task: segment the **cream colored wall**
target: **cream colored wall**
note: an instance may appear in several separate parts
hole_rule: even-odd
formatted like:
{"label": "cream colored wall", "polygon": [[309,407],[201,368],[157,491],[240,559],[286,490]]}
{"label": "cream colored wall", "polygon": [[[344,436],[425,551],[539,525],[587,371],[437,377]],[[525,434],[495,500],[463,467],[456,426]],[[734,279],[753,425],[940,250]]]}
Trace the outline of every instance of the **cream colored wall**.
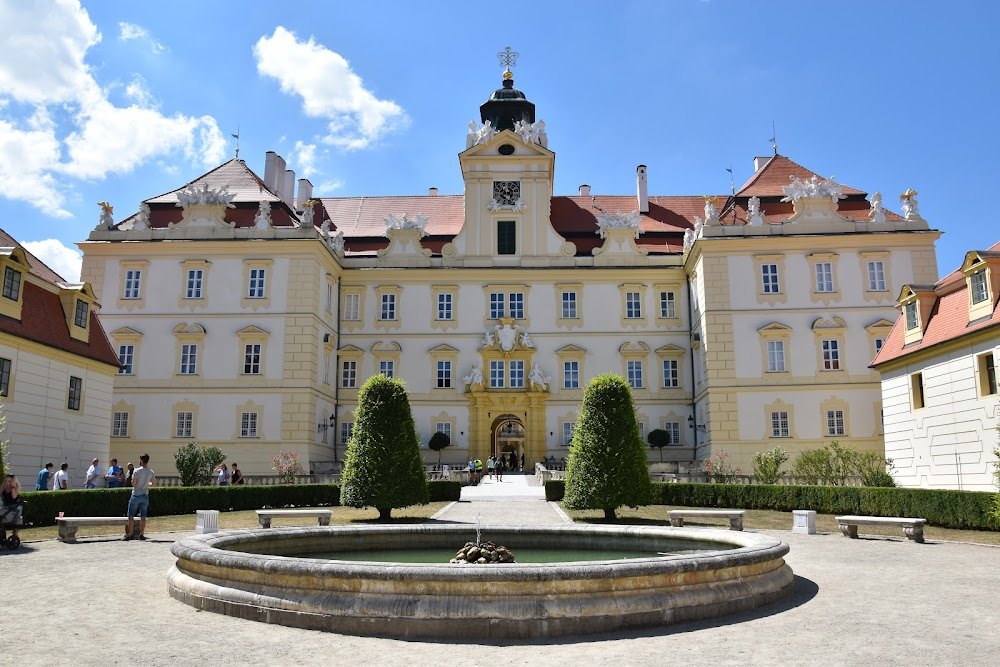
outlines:
{"label": "cream colored wall", "polygon": [[[992,475],[998,463],[992,452],[996,444],[1000,397],[993,395],[981,396],[978,387],[976,357],[989,351],[1000,359],[1000,341],[995,339],[950,346],[944,353],[905,365],[884,370],[882,376],[882,399],[884,408],[886,456],[895,462],[894,478],[900,486],[988,491],[997,490]],[[910,379],[917,371],[924,375],[925,408],[912,409]]]}
{"label": "cream colored wall", "polygon": [[[0,334],[0,357],[12,360],[9,394],[2,402],[7,425],[2,437],[8,441],[11,468],[27,491],[33,489],[35,476],[44,464],[51,461],[57,471],[62,462],[68,462],[72,488],[82,488],[86,471],[94,457],[100,458],[102,467],[108,462],[113,368],[5,334]],[[70,375],[83,379],[81,410],[75,411],[67,408]]]}

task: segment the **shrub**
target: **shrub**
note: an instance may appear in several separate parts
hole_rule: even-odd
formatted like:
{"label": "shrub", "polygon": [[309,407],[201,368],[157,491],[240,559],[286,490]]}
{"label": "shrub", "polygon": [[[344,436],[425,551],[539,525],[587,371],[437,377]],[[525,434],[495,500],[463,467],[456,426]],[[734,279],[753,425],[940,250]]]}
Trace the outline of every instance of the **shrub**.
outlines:
{"label": "shrub", "polygon": [[438,463],[440,466],[441,458],[441,451],[451,445],[450,436],[442,432],[438,431],[433,434],[429,441],[428,445],[430,449],[438,453]]}
{"label": "shrub", "polygon": [[670,434],[666,431],[662,429],[655,429],[650,431],[647,437],[647,441],[651,448],[658,449],[660,454],[660,461],[663,462],[663,448],[671,444]]}
{"label": "shrub", "polygon": [[890,472],[894,469],[892,459],[885,459],[878,452],[858,452],[855,462],[855,470],[862,478],[862,485],[868,487],[895,487],[896,483]]}
{"label": "shrub", "polygon": [[[562,501],[565,495],[565,480],[547,480],[544,485],[545,493],[545,497],[547,501]],[[654,493],[654,498],[658,497]]]}
{"label": "shrub", "polygon": [[753,469],[754,481],[763,484],[775,484],[782,475],[781,466],[788,461],[789,457],[788,453],[779,446],[763,452],[756,452],[753,456]]}
{"label": "shrub", "polygon": [[580,415],[570,447],[570,454],[566,472],[565,502],[567,507],[575,509],[603,509],[607,520],[614,520],[617,507],[643,505],[650,501],[652,489],[644,447],[637,426],[631,389],[622,377],[614,374],[596,376],[587,387],[581,408]]}
{"label": "shrub", "polygon": [[735,481],[735,476],[740,474],[740,469],[733,466],[727,462],[728,453],[724,448],[705,461],[704,467],[704,471],[712,477],[715,483],[731,483]]}
{"label": "shrub", "polygon": [[801,452],[796,459],[793,469],[796,476],[801,478],[809,485],[815,485],[819,484],[841,486],[846,485],[846,478],[852,474],[856,474],[858,452],[850,446],[841,446],[838,441],[834,441],[820,449]]}
{"label": "shrub", "polygon": [[342,477],[341,504],[353,507],[376,507],[382,520],[389,520],[392,509],[428,503],[427,481],[419,448],[419,443],[405,388],[400,380],[377,374],[367,380],[359,393],[355,425],[347,449]]}
{"label": "shrub", "polygon": [[283,482],[288,483],[293,482],[296,476],[306,473],[299,461],[299,455],[294,452],[286,452],[282,450],[272,460],[272,468],[281,478]]}
{"label": "shrub", "polygon": [[226,458],[225,454],[217,447],[200,448],[192,442],[178,448],[174,456],[176,465],[183,486],[207,486],[211,484],[213,472]]}

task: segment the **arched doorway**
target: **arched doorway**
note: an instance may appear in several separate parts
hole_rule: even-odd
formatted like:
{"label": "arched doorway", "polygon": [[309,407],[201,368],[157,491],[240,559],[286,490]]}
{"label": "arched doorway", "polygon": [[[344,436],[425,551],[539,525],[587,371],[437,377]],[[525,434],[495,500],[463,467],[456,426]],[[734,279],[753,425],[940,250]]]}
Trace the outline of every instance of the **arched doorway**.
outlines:
{"label": "arched doorway", "polygon": [[513,456],[518,463],[524,451],[525,437],[525,429],[521,419],[512,414],[503,414],[495,419],[492,424],[491,435],[490,454],[494,456],[501,455],[507,457]]}

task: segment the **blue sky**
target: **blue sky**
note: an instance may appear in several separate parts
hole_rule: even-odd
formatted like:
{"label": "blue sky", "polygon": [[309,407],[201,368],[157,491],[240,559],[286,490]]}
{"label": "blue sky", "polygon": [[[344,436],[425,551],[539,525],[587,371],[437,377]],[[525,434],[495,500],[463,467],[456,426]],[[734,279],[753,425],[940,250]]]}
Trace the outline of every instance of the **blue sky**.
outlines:
{"label": "blue sky", "polygon": [[173,2],[0,0],[0,215],[3,228],[70,280],[78,278],[79,255],[74,246],[97,224],[100,200],[113,203],[118,221],[137,210],[140,201],[177,187],[232,156],[239,127],[242,158],[261,175],[265,151],[275,150],[323,196],[422,194],[432,185],[446,195],[463,189],[456,154],[464,149],[468,122],[501,79],[496,53],[508,45],[520,53],[514,83],[535,103],[556,155],[556,194],[573,194],[585,182],[598,194],[635,193],[635,165],[648,164],[651,195],[727,193],[731,165],[738,186],[751,175],[754,155],[769,155],[773,120],[780,152],[816,172],[868,192],[880,191],[895,210],[901,191],[917,189],[923,216],[944,235],[937,245],[940,272],[958,267],[966,250],[986,248],[999,238],[989,202],[1000,175],[995,110],[1000,43],[993,33],[1000,14],[997,3],[739,1],[545,2],[523,9],[455,2]]}

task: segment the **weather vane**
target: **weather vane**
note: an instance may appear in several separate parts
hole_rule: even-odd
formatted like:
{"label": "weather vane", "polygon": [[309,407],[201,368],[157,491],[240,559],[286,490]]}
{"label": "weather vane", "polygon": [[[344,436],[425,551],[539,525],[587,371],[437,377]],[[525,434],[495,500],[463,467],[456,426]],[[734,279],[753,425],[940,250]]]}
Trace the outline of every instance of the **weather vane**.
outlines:
{"label": "weather vane", "polygon": [[506,46],[504,51],[498,52],[497,55],[501,67],[512,67],[516,66],[519,53],[511,50],[511,46]]}

